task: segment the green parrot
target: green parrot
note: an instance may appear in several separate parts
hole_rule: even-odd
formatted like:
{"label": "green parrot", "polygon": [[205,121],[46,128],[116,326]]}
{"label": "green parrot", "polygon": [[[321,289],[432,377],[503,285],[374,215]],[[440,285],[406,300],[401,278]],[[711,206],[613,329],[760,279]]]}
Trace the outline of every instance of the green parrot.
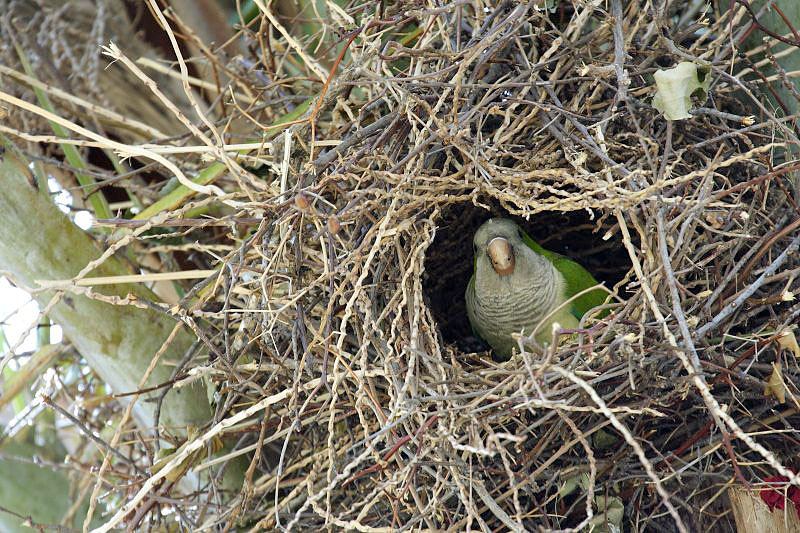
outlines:
{"label": "green parrot", "polygon": [[[467,287],[465,295],[468,317],[475,333],[487,342],[499,357],[507,360],[518,346],[511,333],[531,334],[536,328],[535,340],[542,345],[552,342],[552,324],[557,323],[564,329],[576,328],[581,317],[590,309],[604,303],[607,293],[601,289],[592,290],[564,305],[573,295],[598,284],[595,278],[579,264],[559,254],[546,250],[539,245],[513,221],[505,218],[491,218],[476,231],[473,241],[475,254],[474,271]],[[539,324],[548,315],[546,322]]]}

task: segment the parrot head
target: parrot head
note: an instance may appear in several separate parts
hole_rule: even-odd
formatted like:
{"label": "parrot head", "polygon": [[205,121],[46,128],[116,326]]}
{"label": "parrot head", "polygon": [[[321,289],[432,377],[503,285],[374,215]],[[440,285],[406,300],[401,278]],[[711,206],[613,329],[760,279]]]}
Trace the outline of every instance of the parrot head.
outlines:
{"label": "parrot head", "polygon": [[491,277],[497,276],[502,277],[513,275],[518,268],[520,259],[527,258],[531,251],[524,242],[521,230],[517,224],[511,220],[500,218],[493,218],[486,221],[476,232],[473,240],[476,262],[476,274],[480,277],[486,276]]}

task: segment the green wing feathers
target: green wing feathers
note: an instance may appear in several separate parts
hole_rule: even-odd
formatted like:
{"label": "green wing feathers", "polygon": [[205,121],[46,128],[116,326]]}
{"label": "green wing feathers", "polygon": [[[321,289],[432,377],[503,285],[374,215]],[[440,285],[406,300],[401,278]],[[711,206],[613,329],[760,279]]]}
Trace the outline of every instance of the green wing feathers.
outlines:
{"label": "green wing feathers", "polygon": [[[566,297],[570,298],[579,292],[599,284],[589,271],[573,260],[551,251],[547,250],[534,241],[526,232],[522,231],[523,241],[532,249],[549,260],[564,277],[566,285]],[[579,319],[591,309],[604,303],[608,294],[605,290],[599,288],[586,293],[572,301],[572,312]],[[605,311],[600,316],[605,316],[609,311]]]}

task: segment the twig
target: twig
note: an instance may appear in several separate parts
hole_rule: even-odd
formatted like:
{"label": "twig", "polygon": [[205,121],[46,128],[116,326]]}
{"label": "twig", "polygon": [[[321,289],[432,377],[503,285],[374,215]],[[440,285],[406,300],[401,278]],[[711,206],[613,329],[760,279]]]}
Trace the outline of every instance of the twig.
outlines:
{"label": "twig", "polygon": [[694,341],[700,341],[709,333],[713,331],[725,320],[738,309],[749,298],[760,288],[762,284],[780,268],[790,255],[797,251],[800,246],[800,235],[797,235],[790,243],[787,247],[762,273],[757,279],[744,290],[731,302],[726,305],[712,320],[708,322],[696,331],[693,337]]}

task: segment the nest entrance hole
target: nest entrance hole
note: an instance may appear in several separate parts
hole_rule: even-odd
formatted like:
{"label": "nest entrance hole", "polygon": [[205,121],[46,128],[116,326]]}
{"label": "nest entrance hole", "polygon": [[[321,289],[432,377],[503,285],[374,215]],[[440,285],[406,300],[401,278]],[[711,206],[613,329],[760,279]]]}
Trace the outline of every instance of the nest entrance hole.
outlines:
{"label": "nest entrance hole", "polygon": [[426,255],[423,291],[445,345],[453,345],[462,352],[475,352],[486,348],[485,344],[474,336],[467,318],[464,293],[472,272],[473,259],[472,238],[479,226],[490,217],[506,217],[514,220],[544,247],[577,261],[591,272],[597,280],[612,288],[626,277],[631,268],[630,260],[617,231],[607,241],[602,238],[615,222],[611,219],[591,218],[587,211],[559,212],[545,212],[532,216],[529,221],[510,214],[496,202],[488,202],[490,210],[467,203],[455,204],[444,210],[437,222],[437,234]]}

